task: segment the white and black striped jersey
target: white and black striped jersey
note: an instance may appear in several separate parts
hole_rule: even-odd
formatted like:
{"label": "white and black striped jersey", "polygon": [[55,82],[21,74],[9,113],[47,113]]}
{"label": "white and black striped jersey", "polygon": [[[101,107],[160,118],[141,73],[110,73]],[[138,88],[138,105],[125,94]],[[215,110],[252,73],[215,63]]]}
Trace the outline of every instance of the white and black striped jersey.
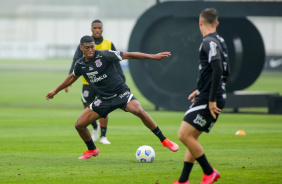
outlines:
{"label": "white and black striped jersey", "polygon": [[226,99],[226,79],[229,74],[229,64],[227,47],[223,38],[216,33],[211,33],[204,37],[199,49],[200,55],[199,72],[197,88],[200,91],[196,97],[204,100],[213,101],[221,101]]}
{"label": "white and black striped jersey", "polygon": [[99,96],[106,97],[110,97],[118,93],[119,90],[124,87],[128,88],[124,81],[118,73],[114,65],[114,62],[123,60],[122,59],[123,52],[117,51],[108,50],[100,51],[96,50],[93,58],[90,62],[85,62],[85,58],[83,57],[77,61],[74,67],[73,75],[78,76],[83,75],[86,80],[97,92]]}

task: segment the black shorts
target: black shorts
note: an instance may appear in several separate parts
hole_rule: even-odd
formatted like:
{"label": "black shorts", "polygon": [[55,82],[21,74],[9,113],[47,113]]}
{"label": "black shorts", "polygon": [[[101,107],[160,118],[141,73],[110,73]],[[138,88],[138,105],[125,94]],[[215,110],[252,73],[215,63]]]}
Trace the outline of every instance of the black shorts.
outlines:
{"label": "black shorts", "polygon": [[125,91],[121,91],[121,92],[110,97],[102,97],[98,96],[96,100],[91,103],[88,108],[89,108],[93,111],[97,112],[101,117],[106,118],[108,114],[118,108],[119,108],[125,111],[126,106],[131,100],[135,100],[136,99],[131,92],[127,89],[123,90]]}
{"label": "black shorts", "polygon": [[83,85],[82,89],[81,98],[81,99],[83,103],[90,103],[94,101],[97,95],[97,92],[89,85]]}
{"label": "black shorts", "polygon": [[[218,114],[216,114],[216,119],[213,118],[211,114],[208,106],[208,102],[207,102],[195,101],[186,112],[183,120],[195,127],[197,130],[206,132],[208,133],[211,129],[217,120],[218,116]],[[223,109],[225,104],[225,101],[218,101],[217,103],[217,107],[221,109]]]}

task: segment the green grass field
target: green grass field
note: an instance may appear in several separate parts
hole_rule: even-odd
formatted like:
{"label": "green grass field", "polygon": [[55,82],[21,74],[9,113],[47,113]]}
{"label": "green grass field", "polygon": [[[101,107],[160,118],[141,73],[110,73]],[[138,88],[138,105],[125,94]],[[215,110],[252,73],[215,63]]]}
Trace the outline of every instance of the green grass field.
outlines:
{"label": "green grass field", "polygon": [[[50,101],[45,100],[46,94],[62,82],[67,75],[71,60],[14,61],[10,60],[0,60],[0,179],[1,184],[11,183],[36,184],[41,183],[122,184],[170,184],[179,178],[182,168],[185,148],[176,137],[184,112],[154,111],[154,106],[143,97],[134,86],[128,71],[126,71],[127,81],[133,92],[145,109],[153,118],[166,136],[180,145],[179,151],[174,153],[162,147],[158,140],[141,122],[137,117],[119,110],[114,111],[110,116],[107,137],[113,143],[109,145],[102,145],[97,143],[100,152],[98,157],[85,160],[76,159],[87,149],[74,128],[74,124],[83,109],[80,99],[81,84],[80,79],[73,85],[67,94],[63,91]],[[235,184],[239,183],[250,184],[278,184],[282,182],[282,115],[254,114],[245,113],[241,114],[230,113],[226,112],[221,115],[217,123],[209,134],[204,134],[200,137],[200,141],[211,164],[221,172],[221,178],[216,184]],[[263,73],[259,79],[247,90],[254,91],[268,91],[279,92],[282,96],[282,87],[281,83],[282,73]],[[135,158],[135,152],[140,145],[150,145],[156,151],[156,160],[152,163],[138,163]],[[201,168],[196,163],[190,176],[190,184],[199,184],[203,175]],[[241,129],[246,132],[247,136],[236,136],[235,132]]]}

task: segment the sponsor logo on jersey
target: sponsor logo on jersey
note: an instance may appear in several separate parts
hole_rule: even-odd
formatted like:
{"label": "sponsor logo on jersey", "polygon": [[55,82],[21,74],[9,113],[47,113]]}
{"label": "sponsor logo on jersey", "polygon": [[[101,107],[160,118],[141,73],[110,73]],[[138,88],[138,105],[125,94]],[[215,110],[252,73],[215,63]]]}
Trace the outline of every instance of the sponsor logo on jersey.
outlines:
{"label": "sponsor logo on jersey", "polygon": [[92,82],[93,83],[94,82],[94,78],[96,78],[96,76],[98,73],[99,72],[96,71],[87,73],[86,74],[88,77],[91,83]]}
{"label": "sponsor logo on jersey", "polygon": [[93,71],[95,72],[86,73],[86,74],[88,77],[91,83],[93,83],[101,81],[109,76],[105,75],[107,74],[100,75],[102,76],[97,76],[98,72],[99,71]]}
{"label": "sponsor logo on jersey", "polygon": [[204,127],[206,124],[206,120],[199,114],[197,114],[197,116],[193,121],[193,123],[200,125],[202,127]]}
{"label": "sponsor logo on jersey", "polygon": [[98,106],[103,102],[99,99],[96,99],[98,100],[94,101],[94,105],[97,106]]}
{"label": "sponsor logo on jersey", "polygon": [[94,76],[93,82],[98,82],[108,77],[106,76],[108,75],[104,74],[101,76],[96,77],[98,76]]}
{"label": "sponsor logo on jersey", "polygon": [[99,59],[95,61],[96,67],[101,67],[102,65],[102,63],[100,59]]}
{"label": "sponsor logo on jersey", "polygon": [[89,71],[92,71],[93,69],[94,68],[90,66],[89,69]]}

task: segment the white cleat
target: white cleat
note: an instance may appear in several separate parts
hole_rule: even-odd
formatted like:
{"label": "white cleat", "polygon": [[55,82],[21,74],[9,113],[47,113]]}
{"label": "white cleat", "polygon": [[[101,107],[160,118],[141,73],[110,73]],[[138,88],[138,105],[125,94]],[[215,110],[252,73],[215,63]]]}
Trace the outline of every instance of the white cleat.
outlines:
{"label": "white cleat", "polygon": [[93,142],[96,142],[97,141],[99,137],[99,133],[100,125],[99,124],[101,123],[97,122],[97,129],[95,129],[93,128],[92,134],[92,138]]}
{"label": "white cleat", "polygon": [[110,144],[112,143],[108,141],[107,138],[108,137],[104,137],[104,136],[100,138],[100,143],[103,144]]}

